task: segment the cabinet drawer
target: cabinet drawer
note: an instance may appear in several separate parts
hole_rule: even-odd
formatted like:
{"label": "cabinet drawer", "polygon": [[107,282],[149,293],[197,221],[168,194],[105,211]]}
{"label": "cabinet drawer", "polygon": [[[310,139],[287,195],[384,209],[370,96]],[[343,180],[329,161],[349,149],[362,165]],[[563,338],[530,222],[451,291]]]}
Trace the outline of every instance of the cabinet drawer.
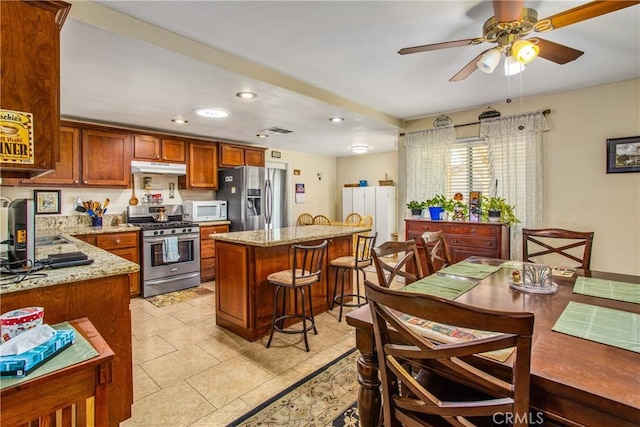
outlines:
{"label": "cabinet drawer", "polygon": [[412,238],[421,236],[426,231],[433,232],[443,230],[443,226],[440,224],[434,224],[430,222],[416,221],[406,222],[406,234],[408,238]]}
{"label": "cabinet drawer", "polygon": [[477,236],[484,236],[495,237],[498,233],[500,229],[499,227],[492,227],[481,225],[473,225],[468,223],[464,224],[447,223],[444,228],[446,234],[461,234]]}
{"label": "cabinet drawer", "polygon": [[453,247],[457,247],[464,246],[474,248],[480,248],[497,249],[497,240],[493,238],[486,238],[469,236],[447,235],[446,239],[448,244]]}
{"label": "cabinet drawer", "polygon": [[138,240],[137,233],[133,232],[123,233],[102,234],[97,236],[97,246],[101,248],[106,250],[137,246]]}
{"label": "cabinet drawer", "polygon": [[201,254],[200,254],[202,259],[215,257],[215,241],[210,239],[205,238],[201,241],[200,249],[201,247]]}

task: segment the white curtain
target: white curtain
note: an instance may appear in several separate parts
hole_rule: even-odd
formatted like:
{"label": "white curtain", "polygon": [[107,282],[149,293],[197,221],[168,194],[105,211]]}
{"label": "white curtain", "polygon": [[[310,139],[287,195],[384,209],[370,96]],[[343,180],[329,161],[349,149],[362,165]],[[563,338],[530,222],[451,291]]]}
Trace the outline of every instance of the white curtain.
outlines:
{"label": "white curtain", "polygon": [[543,203],[543,138],[544,132],[548,130],[546,119],[542,111],[524,114],[486,120],[482,120],[480,126],[480,135],[488,142],[490,167],[492,177],[491,196],[503,197],[509,204],[515,205],[515,215],[522,222],[511,226],[511,259],[522,259],[522,228],[538,228],[542,225]]}
{"label": "white curtain", "polygon": [[433,129],[410,133],[405,136],[407,191],[407,201],[415,200],[423,201],[438,194],[444,194],[446,189],[448,167],[450,160],[449,146],[456,138],[453,125],[441,128]]}

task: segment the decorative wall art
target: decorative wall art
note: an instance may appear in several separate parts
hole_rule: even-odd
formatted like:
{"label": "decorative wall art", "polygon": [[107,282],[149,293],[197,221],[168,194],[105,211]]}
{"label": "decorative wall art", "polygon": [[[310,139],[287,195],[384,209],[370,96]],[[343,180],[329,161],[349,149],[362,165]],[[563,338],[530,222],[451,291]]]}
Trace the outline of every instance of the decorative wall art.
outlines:
{"label": "decorative wall art", "polygon": [[35,210],[35,214],[61,214],[60,201],[61,190],[34,190]]}
{"label": "decorative wall art", "polygon": [[606,173],[640,172],[640,136],[607,139],[607,166]]}

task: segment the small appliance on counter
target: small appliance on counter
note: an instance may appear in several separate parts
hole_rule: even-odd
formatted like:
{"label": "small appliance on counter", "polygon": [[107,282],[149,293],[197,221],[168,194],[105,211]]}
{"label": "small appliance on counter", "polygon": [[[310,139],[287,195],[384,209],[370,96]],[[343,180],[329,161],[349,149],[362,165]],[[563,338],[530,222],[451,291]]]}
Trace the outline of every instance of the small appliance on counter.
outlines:
{"label": "small appliance on counter", "polygon": [[8,238],[10,241],[8,245],[8,251],[9,269],[15,269],[33,266],[35,255],[35,222],[34,218],[35,208],[35,204],[33,199],[16,199],[9,204],[7,218],[8,216]]}
{"label": "small appliance on counter", "polygon": [[227,220],[227,201],[211,200],[209,201],[183,201],[183,219],[187,221],[198,222]]}

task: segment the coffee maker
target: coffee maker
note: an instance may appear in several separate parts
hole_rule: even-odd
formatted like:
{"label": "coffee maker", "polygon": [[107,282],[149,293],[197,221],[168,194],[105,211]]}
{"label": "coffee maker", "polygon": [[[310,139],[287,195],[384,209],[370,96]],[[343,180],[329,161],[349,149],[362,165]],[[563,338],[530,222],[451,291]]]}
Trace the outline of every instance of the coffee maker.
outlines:
{"label": "coffee maker", "polygon": [[7,225],[8,229],[8,238],[10,241],[8,245],[8,259],[10,263],[8,267],[11,269],[16,269],[22,267],[29,267],[33,266],[35,255],[35,223],[34,218],[35,204],[33,199],[16,199],[9,204],[7,215],[8,221]]}

